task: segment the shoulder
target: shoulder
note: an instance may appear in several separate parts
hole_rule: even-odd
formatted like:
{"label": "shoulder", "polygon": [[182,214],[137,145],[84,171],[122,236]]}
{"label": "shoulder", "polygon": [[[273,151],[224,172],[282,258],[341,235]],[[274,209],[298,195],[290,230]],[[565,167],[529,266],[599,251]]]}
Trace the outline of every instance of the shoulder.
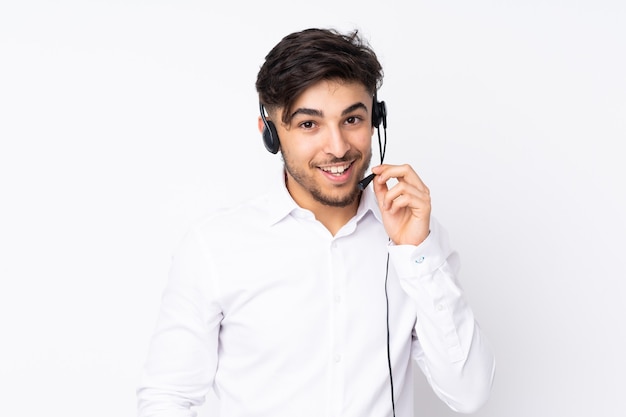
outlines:
{"label": "shoulder", "polygon": [[268,203],[269,199],[267,195],[261,195],[229,207],[225,207],[213,210],[205,214],[191,224],[191,230],[206,238],[216,239],[224,233],[229,234],[248,231],[270,222],[271,214],[270,207]]}

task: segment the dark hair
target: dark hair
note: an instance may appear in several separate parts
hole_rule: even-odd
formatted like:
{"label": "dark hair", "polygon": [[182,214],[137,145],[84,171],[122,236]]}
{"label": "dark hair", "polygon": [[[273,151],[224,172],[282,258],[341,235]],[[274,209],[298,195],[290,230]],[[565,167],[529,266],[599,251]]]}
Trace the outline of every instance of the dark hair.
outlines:
{"label": "dark hair", "polygon": [[292,104],[304,90],[322,80],[340,80],[360,83],[373,95],[382,84],[383,74],[382,67],[372,49],[359,35],[357,30],[347,34],[342,34],[333,29],[322,29],[312,28],[290,34],[283,38],[267,55],[264,63],[257,74],[256,88],[259,95],[259,100],[269,112],[281,107],[285,109],[282,122],[288,123]]}

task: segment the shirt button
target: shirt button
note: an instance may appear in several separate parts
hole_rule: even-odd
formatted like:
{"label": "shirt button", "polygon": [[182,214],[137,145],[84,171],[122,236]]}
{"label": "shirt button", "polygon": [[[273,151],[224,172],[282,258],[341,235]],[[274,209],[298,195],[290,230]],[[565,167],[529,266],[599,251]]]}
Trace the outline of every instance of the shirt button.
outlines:
{"label": "shirt button", "polygon": [[335,353],[334,358],[335,363],[339,363],[341,360],[342,359],[340,354],[336,354]]}
{"label": "shirt button", "polygon": [[443,311],[445,307],[444,308],[443,304],[438,304],[436,307],[437,311],[441,312],[442,311]]}
{"label": "shirt button", "polygon": [[423,256],[421,256],[415,260],[415,263],[419,264],[423,262],[425,259],[425,257]]}
{"label": "shirt button", "polygon": [[339,295],[335,295],[334,299],[335,303],[340,303],[341,301],[341,296]]}

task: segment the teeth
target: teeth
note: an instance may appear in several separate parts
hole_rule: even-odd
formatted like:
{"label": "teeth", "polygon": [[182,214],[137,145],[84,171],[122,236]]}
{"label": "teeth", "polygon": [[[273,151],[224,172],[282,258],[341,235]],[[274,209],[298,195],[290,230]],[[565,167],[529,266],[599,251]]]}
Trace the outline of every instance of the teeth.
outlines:
{"label": "teeth", "polygon": [[327,172],[329,172],[333,174],[341,174],[349,167],[349,163],[348,165],[342,166],[336,166],[320,168],[323,170]]}

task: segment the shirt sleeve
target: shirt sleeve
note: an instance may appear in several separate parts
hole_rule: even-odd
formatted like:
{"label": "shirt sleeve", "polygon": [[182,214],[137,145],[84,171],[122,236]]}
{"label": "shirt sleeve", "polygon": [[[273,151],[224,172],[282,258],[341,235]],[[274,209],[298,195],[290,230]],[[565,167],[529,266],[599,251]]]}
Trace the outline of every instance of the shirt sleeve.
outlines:
{"label": "shirt sleeve", "polygon": [[192,231],[183,240],[175,253],[169,275],[168,283],[163,293],[158,320],[149,348],[148,355],[137,391],[138,417],[191,417],[196,415],[190,408],[202,404],[213,384],[217,364],[218,334],[222,315],[218,304],[214,302],[216,289],[211,280],[214,275],[205,254],[206,248],[199,236]]}
{"label": "shirt sleeve", "polygon": [[433,218],[430,235],[420,246],[402,245],[390,246],[389,250],[391,262],[398,275],[402,288],[415,302],[417,314],[414,336],[413,356],[435,392],[450,408],[458,412],[472,413],[485,403],[490,394],[495,370],[495,359],[491,348],[474,318],[474,314],[463,296],[457,277],[460,266],[458,254],[451,249],[444,229]]}

